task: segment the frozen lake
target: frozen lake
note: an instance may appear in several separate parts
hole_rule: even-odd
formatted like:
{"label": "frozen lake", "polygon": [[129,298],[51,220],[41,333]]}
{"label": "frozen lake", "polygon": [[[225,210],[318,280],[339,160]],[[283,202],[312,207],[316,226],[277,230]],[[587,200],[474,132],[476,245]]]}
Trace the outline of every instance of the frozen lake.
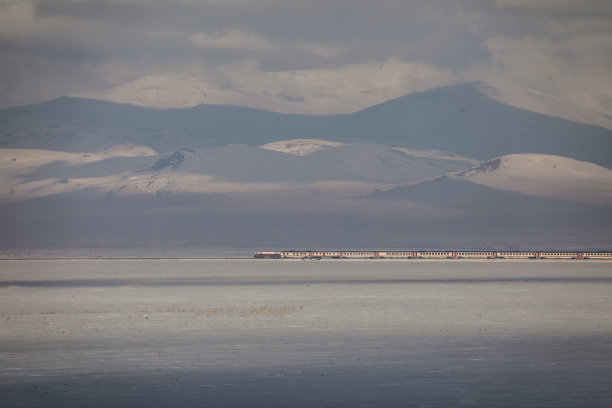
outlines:
{"label": "frozen lake", "polygon": [[612,407],[612,263],[603,261],[326,261],[226,260],[34,260],[30,261],[0,261],[0,403],[3,407],[76,406],[149,407],[206,406],[255,407],[397,406],[416,407],[479,406],[526,407]]}

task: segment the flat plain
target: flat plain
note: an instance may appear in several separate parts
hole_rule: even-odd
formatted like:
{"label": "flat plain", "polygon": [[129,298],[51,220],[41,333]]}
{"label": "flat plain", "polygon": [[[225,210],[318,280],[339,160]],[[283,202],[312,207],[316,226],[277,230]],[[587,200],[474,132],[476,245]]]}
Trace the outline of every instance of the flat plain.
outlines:
{"label": "flat plain", "polygon": [[612,407],[612,263],[604,261],[424,261],[375,261],[183,260],[103,260],[81,259],[0,261],[0,402],[7,407],[71,406],[160,407],[191,406],[304,406],[388,406],[433,407],[459,406]]}

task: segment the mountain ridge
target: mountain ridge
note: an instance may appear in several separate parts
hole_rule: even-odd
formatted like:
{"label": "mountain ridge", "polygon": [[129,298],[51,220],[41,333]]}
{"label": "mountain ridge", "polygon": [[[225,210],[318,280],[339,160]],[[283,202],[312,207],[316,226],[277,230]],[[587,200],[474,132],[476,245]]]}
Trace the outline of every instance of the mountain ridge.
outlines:
{"label": "mountain ridge", "polygon": [[111,102],[64,97],[44,103],[0,111],[0,148],[40,148],[70,151],[99,151],[121,144],[131,144],[147,146],[161,153],[172,151],[178,147],[205,148],[235,143],[256,146],[289,139],[321,139],[344,143],[354,142],[377,143],[393,147],[441,150],[480,160],[513,153],[538,153],[559,155],[612,167],[612,130],[531,112],[500,103],[481,92],[477,84],[470,83],[411,94],[347,115],[310,115],[284,114],[244,107],[217,105],[201,105],[192,108],[163,110],[116,104]]}
{"label": "mountain ridge", "polygon": [[568,248],[579,246],[604,247],[612,243],[611,213],[612,131],[603,127],[578,123],[509,106],[487,96],[473,83],[407,95],[351,114],[321,116],[284,114],[242,107],[205,105],[184,109],[162,110],[83,99],[63,98],[41,104],[0,110],[0,247],[76,246],[161,246],[176,245],[295,247],[417,247],[425,243],[456,247],[467,245],[509,247],[523,245]]}

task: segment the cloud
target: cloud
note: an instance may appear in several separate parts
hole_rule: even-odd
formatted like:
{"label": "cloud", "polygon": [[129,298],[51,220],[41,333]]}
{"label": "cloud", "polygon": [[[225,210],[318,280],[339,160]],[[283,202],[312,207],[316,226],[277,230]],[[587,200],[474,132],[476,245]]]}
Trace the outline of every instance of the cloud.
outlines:
{"label": "cloud", "polygon": [[456,77],[450,72],[427,64],[402,61],[397,59],[391,59],[383,62],[372,62],[352,64],[332,69],[323,68],[281,71],[264,71],[252,64],[233,64],[219,69],[232,81],[234,88],[248,90],[247,94],[253,94],[261,96],[267,95],[279,101],[273,110],[301,113],[349,113],[408,93],[445,85],[453,81]]}
{"label": "cloud", "polygon": [[499,7],[515,8],[519,8],[551,11],[558,10],[562,11],[566,10],[572,12],[574,16],[586,12],[592,15],[597,15],[601,16],[602,12],[609,15],[612,13],[610,9],[610,4],[608,0],[590,0],[586,1],[574,0],[540,0],[536,1],[528,0],[495,0],[495,4]]}
{"label": "cloud", "polygon": [[275,71],[263,70],[255,60],[238,61],[206,69],[199,66],[184,67],[168,73],[146,76],[113,89],[98,93],[87,93],[78,96],[159,108],[166,107],[179,108],[205,104],[228,104],[252,107],[286,113],[318,114],[349,113],[411,92],[420,91],[448,84],[458,79],[453,73],[427,64],[390,59],[386,61],[351,64],[342,67]]}
{"label": "cloud", "polygon": [[208,34],[203,32],[194,33],[191,37],[192,44],[197,47],[207,49],[220,49],[257,52],[270,50],[274,48],[272,44],[262,36],[255,33],[250,33],[239,30],[231,30],[221,33]]}
{"label": "cloud", "polygon": [[24,29],[28,28],[33,20],[35,8],[31,2],[23,1],[25,2],[4,2],[0,3],[0,36],[5,37],[12,38],[20,36],[24,34]]}
{"label": "cloud", "polygon": [[[371,92],[390,96],[391,91],[381,92],[384,73],[390,82],[400,83],[398,90],[419,89],[461,79],[483,79],[511,82],[576,100],[612,114],[611,99],[612,11],[607,0],[542,0],[537,2],[518,0],[459,0],[451,3],[437,0],[384,0],[374,3],[363,0],[313,0],[309,2],[286,0],[0,0],[0,108],[17,103],[30,103],[75,92],[100,91],[144,75],[161,74],[191,66],[202,66],[215,72],[233,69],[247,61],[255,61],[248,78],[266,81],[277,80],[288,100],[311,99],[304,84],[320,89],[355,89],[365,89],[367,84],[372,84]],[[346,110],[353,105],[346,91]],[[406,74],[396,73],[397,67]]]}
{"label": "cloud", "polygon": [[492,66],[488,74],[495,80],[511,81],[527,87],[569,99],[596,110],[612,113],[612,107],[607,102],[612,96],[612,21],[599,17],[574,19],[564,23],[555,20],[541,21],[540,32],[519,37],[497,35],[489,37],[487,44],[492,56]]}

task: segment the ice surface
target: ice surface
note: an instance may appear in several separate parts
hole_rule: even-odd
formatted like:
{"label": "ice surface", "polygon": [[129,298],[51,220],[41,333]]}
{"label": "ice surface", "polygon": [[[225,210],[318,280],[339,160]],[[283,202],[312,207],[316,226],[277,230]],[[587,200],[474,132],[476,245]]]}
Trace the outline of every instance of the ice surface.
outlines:
{"label": "ice surface", "polygon": [[59,260],[51,261],[0,261],[0,400],[3,406],[168,406],[397,406],[430,407],[463,406],[504,406],[609,407],[612,403],[612,301],[610,297],[612,264],[595,261],[289,261],[232,260]]}

